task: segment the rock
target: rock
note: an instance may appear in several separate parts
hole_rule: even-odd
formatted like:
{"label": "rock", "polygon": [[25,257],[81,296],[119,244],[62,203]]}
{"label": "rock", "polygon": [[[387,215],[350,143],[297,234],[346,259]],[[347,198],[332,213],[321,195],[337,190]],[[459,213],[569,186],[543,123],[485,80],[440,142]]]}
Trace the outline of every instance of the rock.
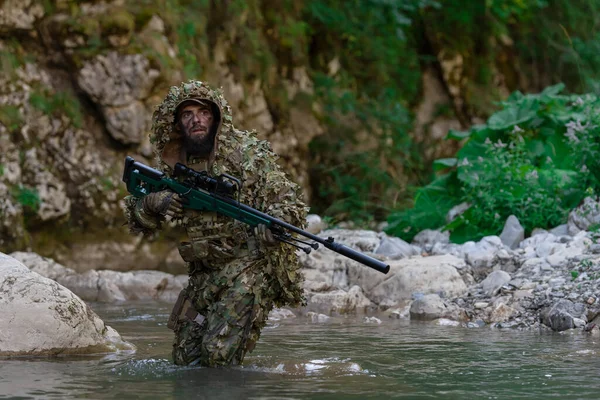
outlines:
{"label": "rock", "polygon": [[431,294],[424,296],[420,299],[413,302],[410,308],[410,316],[411,320],[433,320],[441,318],[447,312],[447,306],[437,294]]}
{"label": "rock", "polygon": [[380,236],[381,238],[381,242],[375,251],[375,253],[380,255],[385,256],[391,259],[399,259],[416,255],[420,254],[415,247],[406,242],[399,238],[395,237],[388,237],[385,233],[381,233]]}
{"label": "rock", "polygon": [[296,316],[293,311],[290,310],[286,308],[275,308],[269,312],[268,319],[270,321],[278,321],[284,319],[296,318]]}
{"label": "rock", "polygon": [[306,216],[307,226],[306,231],[311,233],[314,234],[318,234],[322,231],[326,229],[327,229],[327,224],[323,221],[321,217],[315,214],[310,214]]}
{"label": "rock", "polygon": [[381,324],[382,322],[379,318],[373,317],[364,317],[363,322],[370,324]]}
{"label": "rock", "polygon": [[150,123],[150,113],[145,109],[143,102],[148,96],[155,82],[159,75],[159,71],[151,68],[149,60],[142,54],[120,54],[115,51],[105,54],[101,54],[92,60],[85,63],[79,72],[77,79],[79,85],[101,109],[106,120],[109,133],[117,140],[124,144],[139,144]]}
{"label": "rock", "polygon": [[470,209],[470,204],[466,202],[464,202],[460,204],[456,206],[455,206],[449,210],[446,216],[446,223],[450,223],[451,222],[466,211],[469,207]]}
{"label": "rock", "polygon": [[30,270],[39,274],[44,277],[51,279],[55,281],[68,275],[77,274],[74,270],[65,267],[49,258],[43,257],[35,253],[29,252],[12,252],[10,256],[22,263]]}
{"label": "rock", "polygon": [[107,325],[79,298],[63,286],[30,270],[17,260],[0,252],[0,327],[0,356],[38,356],[76,354],[86,354],[112,352],[119,350],[134,350],[134,346],[122,340],[116,331]]}
{"label": "rock", "polygon": [[42,4],[32,0],[7,0],[0,3],[0,32],[9,32],[17,30],[29,31],[35,29],[35,23],[44,16],[44,8]]}
{"label": "rock", "polygon": [[551,230],[548,232],[556,236],[564,236],[569,234],[568,224],[561,224],[563,225],[559,225]]}
{"label": "rock", "polygon": [[413,293],[417,292],[425,294],[435,293],[442,294],[446,297],[459,296],[465,293],[467,289],[465,284],[457,270],[457,266],[464,265],[464,261],[450,255],[442,256],[420,257],[390,261],[390,273],[384,275],[368,268],[351,266],[348,272],[348,279],[351,284],[356,284],[363,288],[367,297],[376,304],[381,304],[385,299],[391,303],[398,303],[404,300],[412,298]]}
{"label": "rock", "polygon": [[494,271],[487,276],[481,283],[483,291],[486,295],[490,296],[494,295],[497,290],[504,285],[510,281],[511,279],[510,275],[504,271],[497,270],[499,271]]}
{"label": "rock", "polygon": [[568,220],[568,232],[572,237],[581,231],[586,231],[590,226],[600,224],[600,204],[597,198],[590,197],[586,197],[581,205],[569,213]]}
{"label": "rock", "polygon": [[426,251],[430,251],[433,246],[438,243],[445,244],[449,243],[450,239],[449,240],[450,234],[448,231],[443,231],[426,229],[416,234],[411,243],[422,248]]}
{"label": "rock", "polygon": [[490,316],[490,323],[495,323],[508,321],[515,313],[515,310],[511,307],[505,304],[499,304],[492,312]]}
{"label": "rock", "polygon": [[[478,280],[488,275],[489,273],[495,265],[497,260],[496,253],[503,249],[504,245],[498,236],[488,236],[483,238],[473,246],[472,245],[468,252],[465,248],[465,260],[473,268],[473,276]],[[464,246],[468,245],[466,242]]]}
{"label": "rock", "polygon": [[461,325],[461,323],[457,321],[452,320],[445,318],[441,318],[434,320],[434,322],[436,325],[443,326],[449,326],[456,327]]}
{"label": "rock", "polygon": [[574,303],[568,300],[562,299],[557,302],[549,308],[542,311],[541,318],[543,323],[555,331],[562,331],[574,328],[575,327],[575,323],[574,319],[578,318],[585,322],[587,319],[587,311],[585,305],[578,303]]}
{"label": "rock", "polygon": [[312,323],[322,323],[330,321],[331,319],[330,317],[326,315],[313,312],[309,312],[308,311],[307,316]]}
{"label": "rock", "polygon": [[181,275],[175,276],[164,272],[143,270],[127,272],[120,272],[108,270],[89,270],[82,274],[77,273],[73,270],[65,267],[48,258],[42,257],[34,253],[15,252],[11,254],[32,270],[47,278],[55,280],[69,289],[85,301],[112,302],[118,302],[130,300],[154,300],[175,301],[180,292],[187,284],[187,275]]}
{"label": "rock", "polygon": [[502,232],[500,238],[503,244],[512,249],[514,249],[518,247],[520,243],[524,238],[525,231],[518,220],[514,215],[510,215],[507,219]]}
{"label": "rock", "polygon": [[371,305],[371,301],[363,295],[362,289],[358,286],[354,286],[347,292],[340,290],[336,290],[329,292],[321,293],[317,293],[311,296],[308,304],[308,308],[315,307],[319,310],[327,312],[347,313],[365,309]]}

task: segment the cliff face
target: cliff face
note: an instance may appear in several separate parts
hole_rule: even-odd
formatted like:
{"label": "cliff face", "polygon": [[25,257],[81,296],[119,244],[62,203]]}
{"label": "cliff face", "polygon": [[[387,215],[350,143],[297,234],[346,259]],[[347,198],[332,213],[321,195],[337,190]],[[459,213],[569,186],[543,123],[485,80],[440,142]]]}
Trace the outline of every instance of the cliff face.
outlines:
{"label": "cliff face", "polygon": [[[177,264],[174,248],[165,241],[150,243],[128,235],[124,227],[121,200],[126,194],[121,179],[124,156],[130,155],[143,162],[153,165],[151,147],[148,138],[153,107],[161,101],[169,86],[193,77],[222,88],[234,111],[234,124],[240,128],[256,129],[261,137],[269,139],[287,171],[304,187],[309,201],[311,187],[308,176],[309,142],[325,131],[322,106],[313,99],[313,83],[310,77],[311,61],[298,56],[293,43],[276,37],[276,30],[265,21],[258,27],[261,43],[272,44],[270,62],[263,62],[261,51],[249,55],[247,49],[256,39],[248,29],[259,22],[250,11],[241,12],[233,23],[228,23],[227,4],[218,2],[204,2],[212,15],[194,14],[205,29],[201,32],[169,15],[174,1],[139,1],[5,0],[0,5],[0,178],[0,250],[6,253],[16,250],[31,249],[81,271],[86,269],[159,268]],[[422,146],[424,162],[453,154],[459,145],[439,146],[449,128],[461,129],[476,121],[479,114],[464,108],[465,61],[458,55],[450,56],[435,44],[435,34],[430,34],[438,69],[427,67],[421,74],[421,99],[414,105],[415,119],[413,139]],[[335,75],[340,67],[335,51],[326,51],[325,64],[331,76]],[[368,148],[375,138],[366,131],[360,145]],[[188,38],[188,43],[175,40],[175,33]],[[400,170],[397,179],[405,181]]]}
{"label": "cliff face", "polygon": [[[185,79],[176,59],[176,52],[167,35],[164,22],[159,15],[151,15],[141,26],[136,26],[135,16],[126,10],[124,2],[55,2],[51,8],[33,0],[8,0],[0,6],[0,50],[3,71],[0,80],[0,246],[5,252],[30,247],[44,254],[56,256],[67,265],[78,263],[80,268],[101,268],[114,266],[111,259],[117,260],[134,249],[138,239],[128,237],[121,226],[123,219],[120,200],[125,194],[120,178],[124,156],[128,154],[144,162],[153,164],[148,136],[153,108],[166,93],[168,87]],[[292,109],[282,125],[275,122],[260,80],[240,82],[227,64],[226,56],[233,46],[226,32],[213,46],[209,63],[203,66],[202,79],[223,88],[233,108],[236,126],[257,129],[263,137],[270,138],[293,176],[305,186],[306,157],[301,156],[312,137],[322,131],[311,110]],[[299,67],[278,82],[284,86],[288,98],[293,98],[302,92],[311,93],[311,83],[304,71]],[[161,262],[148,256],[142,268],[152,268]],[[159,251],[163,260],[168,249],[148,249]],[[130,256],[129,266],[137,264]]]}

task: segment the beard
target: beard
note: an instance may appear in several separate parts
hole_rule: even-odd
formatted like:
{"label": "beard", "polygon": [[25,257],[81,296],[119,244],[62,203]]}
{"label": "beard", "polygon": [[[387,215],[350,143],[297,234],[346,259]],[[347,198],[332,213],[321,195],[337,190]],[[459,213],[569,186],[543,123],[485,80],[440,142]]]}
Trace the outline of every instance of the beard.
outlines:
{"label": "beard", "polygon": [[208,157],[211,153],[213,149],[214,145],[214,131],[203,137],[199,137],[195,136],[187,130],[183,130],[183,144],[187,154],[190,155],[202,157]]}

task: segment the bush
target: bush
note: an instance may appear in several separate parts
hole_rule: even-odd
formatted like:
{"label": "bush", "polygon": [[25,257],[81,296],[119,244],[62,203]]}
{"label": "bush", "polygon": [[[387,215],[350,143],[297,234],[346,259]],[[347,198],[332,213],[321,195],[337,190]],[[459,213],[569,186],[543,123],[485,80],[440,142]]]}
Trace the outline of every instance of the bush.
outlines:
{"label": "bush", "polygon": [[[524,95],[518,92],[513,93],[507,101],[502,103],[503,109],[493,114],[484,126],[475,126],[468,132],[449,132],[448,140],[468,139],[455,158],[438,160],[433,165],[442,175],[418,191],[413,208],[396,212],[390,215],[388,232],[409,240],[422,229],[442,227],[451,232],[451,239],[458,243],[500,233],[508,216],[515,214],[528,233],[535,228],[550,228],[566,221],[567,215],[586,195],[599,192],[600,186],[600,101],[596,95],[559,95],[565,86],[561,84],[548,88],[538,95]],[[452,207],[465,202],[471,205],[463,214],[447,225],[444,216]]]}

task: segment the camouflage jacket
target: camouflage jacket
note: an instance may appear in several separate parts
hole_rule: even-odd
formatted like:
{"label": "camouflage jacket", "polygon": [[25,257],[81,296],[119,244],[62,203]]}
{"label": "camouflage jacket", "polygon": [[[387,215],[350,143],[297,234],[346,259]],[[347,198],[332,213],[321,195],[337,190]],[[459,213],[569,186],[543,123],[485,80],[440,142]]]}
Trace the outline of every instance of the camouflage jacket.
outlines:
{"label": "camouflage jacket", "polygon": [[[213,90],[200,81],[190,81],[171,88],[165,99],[154,112],[151,140],[157,160],[157,169],[171,175],[175,162],[181,162],[197,170],[207,170],[213,177],[225,173],[238,178],[242,181],[241,202],[299,227],[304,227],[307,208],[300,198],[300,187],[288,179],[276,162],[277,157],[267,141],[259,140],[254,132],[238,130],[233,126],[231,109],[219,90]],[[210,213],[203,213],[187,209],[185,217],[178,222],[185,231],[185,237],[178,247],[185,261],[190,262],[204,260],[215,266],[222,265],[248,255],[248,250],[267,259],[267,268],[277,284],[279,292],[275,299],[275,304],[298,304],[302,298],[300,284],[301,278],[295,249],[288,245],[279,244],[273,247],[263,248],[253,240],[253,235],[249,227],[230,218]],[[216,105],[220,113],[214,121],[218,124],[213,151],[208,160],[197,161],[187,156],[179,135],[174,128],[174,113],[178,104],[189,98],[208,100]],[[129,195],[125,200],[126,214],[131,233],[153,234],[160,229],[164,218],[158,218],[149,225],[135,215],[139,200]]]}

